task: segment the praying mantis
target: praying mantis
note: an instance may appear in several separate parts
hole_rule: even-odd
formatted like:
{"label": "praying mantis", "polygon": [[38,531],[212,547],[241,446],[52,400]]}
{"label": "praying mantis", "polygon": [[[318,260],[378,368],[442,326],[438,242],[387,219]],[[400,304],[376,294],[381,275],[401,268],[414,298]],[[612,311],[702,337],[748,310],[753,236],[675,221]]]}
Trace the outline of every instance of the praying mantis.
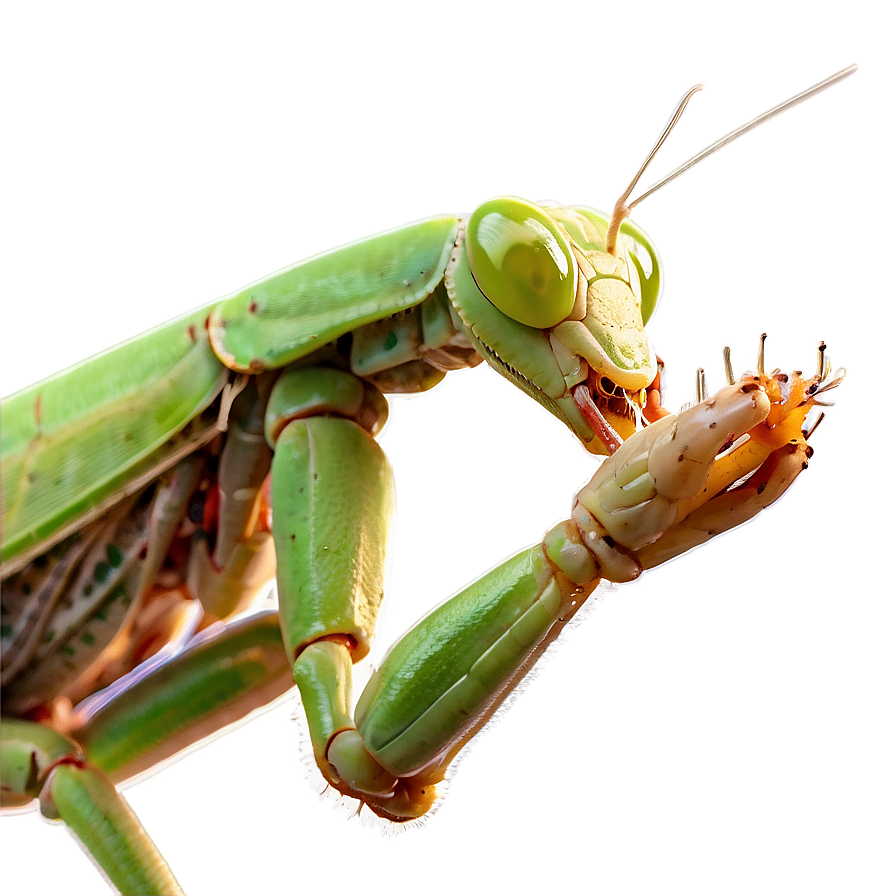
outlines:
{"label": "praying mantis", "polygon": [[[4,755],[13,759],[3,787],[19,802],[39,796],[47,813],[66,814],[119,890],[173,893],[176,883],[106,781],[143,772],[182,746],[280,694],[295,676],[309,717],[316,761],[331,784],[395,821],[427,813],[446,768],[506,694],[522,679],[600,578],[624,582],[725,526],[715,522],[699,534],[686,522],[727,486],[761,470],[739,494],[743,510],[723,509],[732,522],[751,516],[795,478],[806,459],[804,412],[839,381],[821,351],[816,376],[765,374],[729,385],[720,397],[699,395],[698,407],[681,417],[662,413],[657,361],[643,329],[659,297],[660,261],[650,238],[627,219],[630,189],[610,215],[504,198],[483,204],[469,219],[439,217],[317,257],[179,320],[57,380],[57,398],[35,386],[5,405],[4,434],[14,429],[4,462],[4,589],[28,609],[28,625],[9,630],[13,670],[4,701],[24,718],[4,723]],[[350,662],[365,656],[382,581],[383,525],[391,501],[388,469],[368,434],[378,431],[385,413],[381,392],[426,390],[448,369],[479,363],[483,359],[562,419],[592,453],[611,456],[579,498],[579,514],[428,619],[381,666],[358,714],[349,713]],[[111,758],[125,729],[140,728],[121,708],[137,704],[145,723],[171,694],[164,677],[203,677],[207,694],[224,660],[230,677],[240,652],[265,655],[260,681],[240,681],[226,711],[196,711],[188,735],[165,727],[163,744],[138,742],[129,756]],[[48,639],[67,672],[55,671],[37,643],[53,632],[51,608],[26,599],[52,590],[40,571],[50,566],[66,584],[47,600],[64,602],[74,589],[114,582],[100,606],[119,603],[119,626],[104,641],[88,628],[108,619],[75,614],[69,625],[90,657],[68,667],[63,636]],[[242,621],[222,634],[210,621],[240,615],[272,572],[271,528],[281,577],[286,556],[299,571],[280,582],[280,595],[308,592],[307,568],[348,581],[339,591],[354,597],[333,607],[322,597],[282,604],[279,621],[271,612]],[[64,431],[71,393],[87,392],[112,369],[143,377],[111,397],[120,407],[93,430],[80,409],[57,444],[47,430],[58,403]],[[86,486],[71,487],[82,473],[59,477],[65,459],[110,448],[110,425],[119,425],[127,457],[94,462]],[[189,639],[196,628],[209,629],[155,675],[142,665],[147,641]],[[99,806],[123,819],[112,840],[132,849],[124,868],[103,842],[92,841],[91,813]],[[705,427],[723,436],[696,456],[669,449],[673,432],[695,433]],[[56,702],[90,697],[102,685],[112,701],[69,716]],[[319,513],[296,497],[328,477],[341,488],[322,497]],[[161,584],[166,595],[146,623],[137,623],[144,595]],[[325,299],[296,315],[286,300],[306,290]],[[486,633],[469,622],[486,605],[497,615]],[[147,435],[135,432],[149,409],[166,420]],[[466,665],[446,680],[434,672],[450,655]],[[335,277],[352,282],[344,301],[333,302]],[[361,520],[344,546],[340,544],[346,515]],[[360,508],[337,513],[346,494],[363,496]],[[640,510],[622,526],[610,516],[630,506]],[[701,471],[697,485],[678,472],[682,462]],[[342,557],[332,569],[316,561],[332,549]],[[353,561],[369,553],[377,556],[358,575]],[[280,440],[288,431],[298,442],[287,455]],[[786,463],[781,452],[795,442],[801,453]],[[312,533],[298,560],[291,544]],[[614,308],[603,324],[576,327]],[[272,443],[276,447],[272,485],[267,478]],[[114,592],[130,577],[132,598]],[[196,695],[181,691],[174,712]],[[555,378],[546,389],[538,381],[546,370]],[[187,559],[171,556],[187,542]],[[501,285],[507,268],[515,285]]]}

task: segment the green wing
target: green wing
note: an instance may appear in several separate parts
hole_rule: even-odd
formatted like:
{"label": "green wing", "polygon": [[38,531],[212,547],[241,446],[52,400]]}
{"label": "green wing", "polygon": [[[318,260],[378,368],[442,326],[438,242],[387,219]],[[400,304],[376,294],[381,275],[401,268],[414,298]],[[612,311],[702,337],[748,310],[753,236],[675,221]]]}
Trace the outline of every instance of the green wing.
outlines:
{"label": "green wing", "polygon": [[209,309],[203,307],[19,392],[4,401],[0,428],[2,557],[3,563],[24,553],[33,557],[44,541],[58,534],[135,478],[135,469],[158,463],[157,451],[214,400],[228,376],[208,345],[204,325]]}

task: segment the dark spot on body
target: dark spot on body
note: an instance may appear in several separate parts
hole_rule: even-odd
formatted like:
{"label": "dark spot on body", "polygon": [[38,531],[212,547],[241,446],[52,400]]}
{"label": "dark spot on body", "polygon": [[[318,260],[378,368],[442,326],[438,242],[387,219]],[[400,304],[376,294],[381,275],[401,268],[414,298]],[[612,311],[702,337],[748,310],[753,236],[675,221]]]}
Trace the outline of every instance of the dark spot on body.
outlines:
{"label": "dark spot on body", "polygon": [[806,470],[808,467],[808,463],[807,461],[803,461],[801,468],[802,470]]}
{"label": "dark spot on body", "polygon": [[761,495],[764,491],[766,487],[767,483],[763,483],[758,487],[757,491],[757,495]]}
{"label": "dark spot on body", "polygon": [[195,327],[192,323],[187,329],[187,335],[191,342],[196,342],[196,332]]}
{"label": "dark spot on body", "polygon": [[31,583],[25,582],[22,586],[21,590],[23,595],[27,596],[31,594],[32,590]]}
{"label": "dark spot on body", "polygon": [[717,424],[717,421],[713,421],[713,422],[709,424],[709,428],[712,429],[716,428]]}
{"label": "dark spot on body", "polygon": [[247,309],[250,314],[254,314],[257,313],[258,305],[256,301],[252,300],[249,304]]}
{"label": "dark spot on body", "polygon": [[193,523],[197,524],[202,521],[203,515],[204,500],[205,496],[204,492],[199,492],[194,495],[188,510],[188,519]]}

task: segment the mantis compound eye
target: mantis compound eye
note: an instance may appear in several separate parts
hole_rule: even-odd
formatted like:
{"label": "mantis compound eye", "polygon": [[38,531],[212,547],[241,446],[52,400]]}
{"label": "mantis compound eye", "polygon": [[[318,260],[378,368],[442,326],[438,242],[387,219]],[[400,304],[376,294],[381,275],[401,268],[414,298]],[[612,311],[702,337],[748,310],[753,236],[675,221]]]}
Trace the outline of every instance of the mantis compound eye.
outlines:
{"label": "mantis compound eye", "polygon": [[539,207],[514,197],[503,197],[487,201],[472,214],[467,227],[466,249],[473,277],[484,296],[504,314],[527,326],[544,329],[557,325],[571,313],[576,295],[577,266],[568,243],[555,222]]}
{"label": "mantis compound eye", "polygon": [[629,218],[623,221],[620,230],[622,234],[631,238],[630,248],[631,252],[630,259],[634,266],[640,280],[641,296],[641,311],[642,321],[646,325],[657,307],[662,291],[662,267],[657,250],[649,236]]}

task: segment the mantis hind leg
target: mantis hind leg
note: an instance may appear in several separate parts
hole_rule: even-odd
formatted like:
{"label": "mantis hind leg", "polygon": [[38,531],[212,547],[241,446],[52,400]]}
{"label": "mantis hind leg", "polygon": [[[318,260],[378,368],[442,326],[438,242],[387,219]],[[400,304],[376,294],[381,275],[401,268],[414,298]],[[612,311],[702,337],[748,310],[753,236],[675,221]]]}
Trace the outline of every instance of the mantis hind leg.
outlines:
{"label": "mantis hind leg", "polygon": [[183,893],[151,839],[116,788],[116,783],[152,768],[284,694],[290,686],[290,667],[283,652],[277,613],[268,611],[205,630],[184,652],[164,661],[152,660],[74,709],[70,737],[35,722],[3,718],[0,763],[4,806],[25,807],[37,797],[44,815],[66,822],[117,889],[132,894],[166,894]]}
{"label": "mantis hind leg", "polygon": [[35,722],[8,719],[2,725],[2,763],[0,767],[4,796],[9,793],[14,802],[39,798],[42,813],[50,819],[62,819],[76,835],[114,886],[122,893],[166,896],[184,893],[157,848],[111,780],[98,768],[88,761],[77,743]]}

